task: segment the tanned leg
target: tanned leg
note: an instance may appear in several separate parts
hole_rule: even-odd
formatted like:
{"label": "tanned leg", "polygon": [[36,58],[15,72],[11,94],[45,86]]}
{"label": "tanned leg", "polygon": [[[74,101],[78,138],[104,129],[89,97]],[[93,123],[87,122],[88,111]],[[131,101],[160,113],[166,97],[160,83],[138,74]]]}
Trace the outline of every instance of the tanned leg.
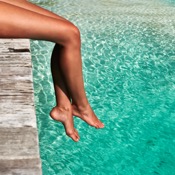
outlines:
{"label": "tanned leg", "polygon": [[[76,36],[76,27],[72,24],[69,22],[63,20],[59,20],[28,11],[24,9],[5,3],[0,2],[0,9],[1,7],[0,16],[0,38],[23,38],[42,39],[52,41],[56,43],[60,43],[66,47],[67,43],[75,34]],[[59,112],[59,116],[57,117],[58,121],[62,122],[66,130],[66,132],[74,141],[78,141],[79,137],[77,132],[74,127],[72,117],[72,111],[70,110],[62,110],[62,108]],[[69,36],[65,33],[63,32],[68,32],[69,30]],[[48,27],[48,23],[50,27],[49,29]],[[69,106],[71,105],[69,100]],[[38,24],[42,24],[43,25],[38,25]],[[10,11],[11,13],[8,12]]]}
{"label": "tanned leg", "polygon": [[60,65],[62,74],[65,79],[66,86],[75,104],[73,109],[75,110],[74,114],[76,113],[81,118],[87,122],[91,125],[100,128],[104,126],[97,118],[90,107],[85,94],[82,76],[81,60],[80,49],[80,35],[78,30],[73,24],[62,18],[58,17],[49,17],[49,14],[43,15],[44,11],[37,13],[30,9],[30,11],[28,10],[4,3],[0,2],[0,6],[2,10],[0,13],[0,24],[1,22],[0,31],[0,37],[7,38],[27,38],[47,40],[52,41],[62,46],[61,50],[61,57],[59,60]]}
{"label": "tanned leg", "polygon": [[[79,139],[79,136],[77,131],[76,131],[72,125],[73,125],[72,109],[70,101],[70,97],[65,86],[60,70],[59,61],[61,54],[62,46],[56,44],[53,51],[51,59],[51,66],[52,74],[54,85],[55,92],[56,98],[56,105],[52,110],[50,113],[51,116],[54,120],[61,121],[65,127],[66,133],[68,136],[72,137],[76,136],[77,137],[73,139],[76,141],[80,140]],[[64,118],[63,116],[64,114]]]}
{"label": "tanned leg", "polygon": [[[72,106],[73,111],[73,115],[75,115],[79,117],[85,121],[89,124],[98,128],[99,128],[103,127],[103,124],[98,120],[97,119],[97,118],[91,108],[89,104],[86,107],[86,109],[79,105],[78,104],[77,106],[75,101],[74,104]],[[67,20],[53,13],[46,10],[28,2],[25,0],[18,0],[16,1],[18,2],[14,1],[10,3],[16,3],[16,5],[19,5],[24,8],[30,9],[32,11],[43,14],[44,15],[52,17],[59,19],[65,20]],[[6,1],[11,1],[9,0],[3,0]],[[22,3],[19,2],[23,1],[22,2]],[[65,83],[64,80],[63,83]],[[90,116],[92,117],[89,117]]]}
{"label": "tanned leg", "polygon": [[40,7],[34,4],[29,2],[30,1],[24,0],[0,0],[0,2],[4,2],[15,6],[20,7],[24,9],[32,11],[46,16],[62,20],[66,21],[70,22],[69,21],[62,17],[49,11],[46,9]]}

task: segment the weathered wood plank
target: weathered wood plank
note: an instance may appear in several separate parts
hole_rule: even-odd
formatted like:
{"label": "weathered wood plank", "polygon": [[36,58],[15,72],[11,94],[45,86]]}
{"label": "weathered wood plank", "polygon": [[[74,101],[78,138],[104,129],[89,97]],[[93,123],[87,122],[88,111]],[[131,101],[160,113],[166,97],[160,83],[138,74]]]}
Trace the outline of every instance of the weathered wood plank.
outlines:
{"label": "weathered wood plank", "polygon": [[3,66],[10,67],[32,67],[30,57],[30,53],[21,53],[23,54],[19,53],[21,54],[17,53],[10,53],[6,52],[8,53],[1,53],[0,58],[0,68],[5,67]]}
{"label": "weathered wood plank", "polygon": [[31,103],[27,105],[21,104],[14,104],[16,105],[8,104],[9,103],[1,105],[0,109],[1,113],[0,111],[1,118],[0,121],[0,125],[1,129],[3,127],[31,127],[36,128],[36,118],[31,117],[31,115],[35,115],[34,108],[34,107]]}
{"label": "weathered wood plank", "polygon": [[27,169],[20,167],[19,169],[15,168],[15,169],[10,168],[12,169],[6,168],[2,170],[0,170],[0,175],[39,175],[40,173],[40,169],[38,168],[25,168]]}
{"label": "weathered wood plank", "polygon": [[1,88],[0,96],[3,95],[21,95],[22,93],[26,94],[24,93],[33,93],[33,86],[32,86],[30,81],[26,80],[18,82],[20,81],[18,80],[14,82],[13,81],[11,82],[7,81],[9,80],[5,81],[4,79],[3,83],[1,80],[0,84]]}
{"label": "weathered wood plank", "polygon": [[31,57],[30,52],[30,45],[29,40],[13,39],[0,39],[0,174],[7,175],[18,174],[29,175],[41,175],[41,166],[39,154],[38,143],[38,137],[36,123],[36,117],[34,108],[34,104],[32,72]]}
{"label": "weathered wood plank", "polygon": [[37,174],[41,174],[40,167],[40,162],[38,149],[38,145],[37,134],[37,130],[33,128],[29,127],[22,128],[0,128],[0,174],[1,172],[5,172],[8,170],[9,172],[14,171],[14,168],[20,170],[20,168],[24,171],[32,170],[36,169],[34,170],[40,173]]}
{"label": "weathered wood plank", "polygon": [[14,65],[12,67],[8,67],[7,65],[2,66],[4,67],[0,67],[0,81],[2,81],[4,76],[8,76],[7,77],[9,76],[9,78],[13,79],[12,75],[13,76],[17,76],[19,75],[26,78],[26,79],[30,79],[32,82],[32,72],[31,67],[24,67],[24,66],[19,68],[18,66]]}
{"label": "weathered wood plank", "polygon": [[[14,128],[12,128],[4,127],[0,128],[0,159],[3,157],[7,157],[12,155],[12,153],[14,157],[19,156],[24,157],[28,155],[31,157],[35,156],[36,153],[38,153],[37,147],[37,139],[32,139],[35,138],[31,136],[37,136],[37,129],[32,128],[28,127],[24,128],[18,128],[14,127]],[[8,150],[10,151],[6,152],[5,152],[2,150],[7,148],[9,148]],[[16,153],[15,151],[14,153],[12,148],[16,149]],[[6,138],[9,138],[7,141]],[[25,145],[25,147],[22,146]],[[14,139],[15,138],[17,139]],[[21,149],[18,149],[19,148]]]}
{"label": "weathered wood plank", "polygon": [[21,95],[16,96],[18,95],[13,96],[7,95],[9,96],[5,95],[1,95],[0,98],[0,104],[1,104],[0,106],[2,106],[2,104],[10,104],[8,105],[15,104],[22,104],[26,105],[33,104],[33,96],[32,96],[29,94],[23,94],[20,96]]}
{"label": "weathered wood plank", "polygon": [[10,49],[9,51],[9,48],[20,49],[24,49],[26,48],[30,50],[30,41],[26,39],[0,39],[0,53],[9,53]]}

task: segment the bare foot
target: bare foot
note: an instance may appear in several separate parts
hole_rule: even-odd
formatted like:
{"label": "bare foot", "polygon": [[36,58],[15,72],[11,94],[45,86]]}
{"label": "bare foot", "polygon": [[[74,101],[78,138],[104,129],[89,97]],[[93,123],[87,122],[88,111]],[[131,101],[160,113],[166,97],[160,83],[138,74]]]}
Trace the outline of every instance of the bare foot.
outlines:
{"label": "bare foot", "polygon": [[99,120],[93,111],[89,104],[88,104],[86,108],[85,109],[81,109],[81,110],[77,107],[74,105],[72,105],[72,113],[73,115],[78,117],[80,118],[90,125],[96,128],[104,128],[104,124]]}
{"label": "bare foot", "polygon": [[72,138],[75,142],[79,141],[79,136],[77,131],[74,127],[73,119],[72,114],[72,109],[59,107],[55,106],[57,107],[55,107],[51,110],[50,115],[52,118],[53,119],[62,123],[63,124],[67,135]]}

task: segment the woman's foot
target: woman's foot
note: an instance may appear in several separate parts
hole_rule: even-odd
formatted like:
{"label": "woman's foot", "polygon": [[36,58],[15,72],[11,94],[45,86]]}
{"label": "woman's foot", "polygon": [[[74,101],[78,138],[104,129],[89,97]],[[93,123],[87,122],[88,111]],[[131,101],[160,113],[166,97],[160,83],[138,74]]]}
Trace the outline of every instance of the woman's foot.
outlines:
{"label": "woman's foot", "polygon": [[76,106],[77,105],[72,104],[72,113],[73,115],[78,117],[80,118],[90,125],[96,128],[104,128],[104,124],[99,120],[93,111],[89,104],[85,107],[87,108],[81,108],[81,109]]}
{"label": "woman's foot", "polygon": [[63,124],[67,135],[72,138],[75,142],[79,141],[79,137],[80,138],[77,131],[74,127],[73,119],[72,114],[72,110],[73,109],[69,108],[60,107],[57,106],[55,107],[51,110],[50,115],[52,118],[53,119],[62,123]]}

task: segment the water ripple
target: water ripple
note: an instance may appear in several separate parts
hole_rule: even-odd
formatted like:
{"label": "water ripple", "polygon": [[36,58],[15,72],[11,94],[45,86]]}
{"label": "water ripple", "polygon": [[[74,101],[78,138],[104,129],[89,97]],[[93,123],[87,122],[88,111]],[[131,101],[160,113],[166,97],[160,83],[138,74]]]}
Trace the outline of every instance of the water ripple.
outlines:
{"label": "water ripple", "polygon": [[174,151],[175,145],[175,81],[175,16],[175,9],[173,5],[166,0],[150,0],[142,2],[138,0],[125,1],[105,0],[97,1],[93,0],[89,1],[85,0],[81,1],[77,0],[44,1],[36,0],[37,3],[64,16],[74,22],[80,29],[82,36],[82,49],[83,69],[86,92],[90,102],[95,112],[105,124],[104,130],[97,130],[89,126],[78,118],[74,118],[75,126],[80,133],[81,138],[79,143],[74,143],[68,138],[64,132],[64,127],[59,123],[52,120],[49,116],[49,112],[55,103],[54,93],[50,70],[50,54],[53,47],[52,43],[40,41],[31,41],[35,94],[36,110],[38,123],[40,144],[40,150],[44,175],[55,175],[59,174],[64,175],[120,175],[131,174],[135,175],[146,174],[170,174],[174,173],[175,161]]}

